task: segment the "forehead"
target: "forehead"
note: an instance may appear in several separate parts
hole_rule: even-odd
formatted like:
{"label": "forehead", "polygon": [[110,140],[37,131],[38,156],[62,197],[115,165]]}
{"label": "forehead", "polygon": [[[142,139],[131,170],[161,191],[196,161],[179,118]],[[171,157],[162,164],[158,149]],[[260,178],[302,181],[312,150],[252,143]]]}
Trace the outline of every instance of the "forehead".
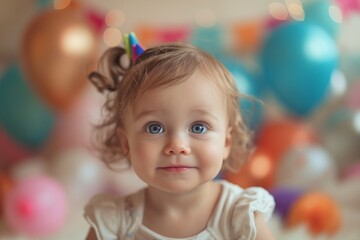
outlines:
{"label": "forehead", "polygon": [[136,114],[140,111],[154,110],[155,108],[171,110],[175,111],[187,109],[197,110],[205,110],[210,111],[213,109],[225,109],[225,96],[214,81],[215,80],[209,78],[205,75],[198,71],[182,81],[172,85],[168,85],[149,89],[139,96],[135,102],[133,108],[134,114]]}

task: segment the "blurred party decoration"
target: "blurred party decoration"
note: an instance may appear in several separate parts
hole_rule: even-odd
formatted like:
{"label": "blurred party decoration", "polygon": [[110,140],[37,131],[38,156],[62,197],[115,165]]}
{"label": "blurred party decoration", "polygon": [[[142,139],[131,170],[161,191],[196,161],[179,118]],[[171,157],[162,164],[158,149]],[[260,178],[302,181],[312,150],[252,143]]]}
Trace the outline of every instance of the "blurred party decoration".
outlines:
{"label": "blurred party decoration", "polygon": [[322,234],[326,234],[330,235],[334,234],[339,230],[341,223],[341,215],[340,211],[339,206],[331,197],[324,193],[318,192],[308,192],[295,201],[289,212],[287,220],[287,226],[291,228],[297,226],[301,224],[306,224],[311,232],[315,235]]}
{"label": "blurred party decoration", "polygon": [[306,189],[312,189],[319,188],[326,184],[334,183],[337,178],[336,164],[329,154],[319,145],[306,145],[302,146],[296,146],[286,153],[280,161],[276,173],[276,186],[291,188]]}
{"label": "blurred party decoration", "polygon": [[48,8],[52,6],[53,0],[36,0],[36,5],[38,9],[43,9]]}
{"label": "blurred party decoration", "polygon": [[319,133],[322,143],[324,147],[335,160],[338,170],[341,172],[349,165],[357,161],[360,154],[359,141],[360,143],[360,113],[356,111],[353,111],[343,106],[339,106],[331,111],[327,114],[324,121],[319,126]]}
{"label": "blurred party decoration", "polygon": [[266,121],[259,130],[257,137],[257,143],[258,147],[260,147],[277,162],[282,158],[284,154],[295,146],[309,144],[313,143],[317,141],[317,137],[313,129],[308,125],[306,123],[299,120],[291,119],[281,119],[277,120]]}
{"label": "blurred party decoration", "polygon": [[194,28],[189,38],[190,43],[198,47],[203,50],[208,52],[216,56],[220,55],[224,52],[225,44],[225,38],[224,29],[219,26],[215,25],[207,28],[203,27],[198,27]]}
{"label": "blurred party decoration", "polygon": [[96,33],[100,36],[101,34],[104,30],[106,26],[105,19],[105,14],[94,9],[87,9],[85,15],[86,13],[86,17],[91,25],[92,25]]}
{"label": "blurred party decoration", "polygon": [[275,2],[271,2],[268,7],[269,9],[269,17],[265,19],[265,27],[267,30],[271,30],[279,26],[287,21],[288,21],[289,15],[289,13],[285,4],[286,3],[279,2],[273,1]]}
{"label": "blurred party decoration", "polygon": [[6,199],[14,184],[14,181],[9,174],[4,171],[0,171],[0,219],[2,218],[4,210],[3,208],[4,206],[4,200]]}
{"label": "blurred party decoration", "polygon": [[17,233],[32,237],[47,237],[59,231],[63,225],[67,215],[67,200],[63,190],[59,184],[51,178],[43,176],[23,180],[16,183],[5,200],[5,212],[4,214],[6,223]]}
{"label": "blurred party decoration", "polygon": [[10,173],[12,177],[13,177],[15,181],[21,181],[21,180],[45,175],[47,173],[47,169],[46,160],[48,160],[44,158],[39,156],[35,156],[24,159],[23,161],[22,161],[11,166]]}
{"label": "blurred party decoration", "polygon": [[342,19],[341,20],[341,15],[339,16],[332,12],[330,8],[338,7],[336,6],[331,4],[331,1],[327,0],[313,0],[315,1],[311,1],[304,5],[305,19],[306,23],[307,22],[313,23],[318,25],[328,32],[331,36],[335,37],[336,36]]}
{"label": "blurred party decoration", "polygon": [[360,78],[359,80],[353,83],[349,89],[348,95],[347,96],[346,103],[348,107],[354,110],[360,111]]}
{"label": "blurred party decoration", "polygon": [[270,190],[274,185],[274,179],[276,168],[275,161],[265,152],[261,149],[257,148],[251,156],[249,160],[243,164],[238,172],[225,171],[222,177],[226,180],[242,187],[245,188],[253,186],[260,186]]}
{"label": "blurred party decoration", "polygon": [[125,20],[125,14],[119,9],[111,9],[111,10],[107,12],[105,18],[105,22],[108,27],[120,27],[124,24]]}
{"label": "blurred party decoration", "polygon": [[281,218],[281,219],[285,221],[290,210],[293,204],[298,198],[304,194],[304,190],[299,189],[295,188],[283,187],[278,187],[278,186],[271,189],[270,188],[270,193],[271,193],[275,200],[275,213],[279,214]]}
{"label": "blurred party decoration", "polygon": [[153,45],[156,41],[157,33],[156,34],[156,29],[153,27],[145,25],[141,25],[137,27],[135,32],[136,32],[140,42],[145,46],[149,46]]}
{"label": "blurred party decoration", "polygon": [[334,97],[344,97],[344,96],[347,91],[348,85],[347,80],[345,75],[341,70],[337,69],[336,71],[335,69],[331,77],[330,88],[331,95]]}
{"label": "blurred party decoration", "polygon": [[337,66],[338,58],[338,52],[335,44],[333,40],[327,32],[317,25],[305,22],[292,22],[283,24],[270,33],[264,41],[260,54],[260,58],[263,77],[269,87],[287,111],[297,116],[304,117],[308,116],[318,107],[323,103],[327,95],[330,81],[332,73]]}
{"label": "blurred party decoration", "polygon": [[188,42],[191,34],[192,34],[192,28],[186,25],[176,25],[169,27],[164,27],[145,25],[139,25],[135,31],[140,43],[144,47],[157,45],[162,43],[175,42]]}
{"label": "blurred party decoration", "polygon": [[25,69],[30,81],[35,89],[44,100],[48,104],[57,110],[63,110],[71,105],[80,92],[83,90],[87,83],[86,76],[91,64],[95,62],[95,58],[97,54],[98,41],[94,30],[83,12],[75,8],[67,8],[62,10],[51,10],[42,12],[31,21],[23,37],[22,52],[23,61]]}
{"label": "blurred party decoration", "polygon": [[172,26],[171,28],[167,28],[157,29],[157,33],[156,36],[157,36],[157,40],[159,43],[176,42],[185,42],[188,40],[190,32],[190,28],[187,26]]}
{"label": "blurred party decoration", "polygon": [[294,0],[296,1],[287,1],[286,4],[287,9],[289,14],[291,17],[293,19],[297,21],[303,21],[305,16],[302,2],[300,1]]}
{"label": "blurred party decoration", "polygon": [[60,114],[59,114],[56,122],[54,126],[53,134],[49,140],[47,147],[51,151],[64,151],[75,148],[84,148],[88,150],[94,149],[93,142],[92,143],[94,126],[100,122],[101,118],[101,110],[104,100],[104,96],[98,92],[95,88],[87,88],[71,106]]}
{"label": "blurred party decoration", "polygon": [[270,17],[266,19],[264,23],[265,30],[270,31],[271,31],[277,27],[289,21],[287,19],[283,20],[274,18],[272,17]]}
{"label": "blurred party decoration", "polygon": [[346,180],[358,178],[360,181],[360,161],[358,161],[346,167],[342,173],[342,176],[344,180]]}
{"label": "blurred party decoration", "polygon": [[9,136],[0,126],[0,161],[1,165],[11,165],[27,158],[34,154],[31,150],[26,149]]}
{"label": "blurred party decoration", "polygon": [[263,33],[262,24],[258,21],[251,21],[247,22],[243,22],[235,24],[234,23],[233,30],[233,36],[234,34],[236,48],[242,52],[253,52],[257,51],[261,43],[261,41]]}
{"label": "blurred party decoration", "polygon": [[72,149],[57,153],[49,162],[49,173],[61,183],[69,198],[73,202],[84,204],[94,195],[99,192],[105,184],[104,176],[103,175],[105,167],[100,160],[84,149]]}
{"label": "blurred party decoration", "polygon": [[335,1],[339,6],[340,7],[345,18],[346,18],[351,14],[349,13],[356,12],[360,12],[360,1],[358,0],[335,0]]}
{"label": "blurred party decoration", "polygon": [[[46,106],[32,90],[31,88],[24,78],[20,68],[16,65],[13,65],[5,70],[5,71],[0,78],[0,123],[1,131],[5,131],[3,135],[6,135],[20,145],[27,149],[34,150],[40,149],[48,138],[52,131],[55,119],[53,112]],[[13,144],[7,143],[7,147]],[[19,151],[22,151],[20,146]]]}

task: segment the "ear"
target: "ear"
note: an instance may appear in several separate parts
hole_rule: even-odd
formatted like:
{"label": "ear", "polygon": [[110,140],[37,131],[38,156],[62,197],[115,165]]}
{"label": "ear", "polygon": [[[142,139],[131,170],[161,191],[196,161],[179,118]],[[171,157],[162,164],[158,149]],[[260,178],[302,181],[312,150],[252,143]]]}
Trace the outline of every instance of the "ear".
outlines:
{"label": "ear", "polygon": [[123,128],[119,128],[117,129],[117,133],[119,140],[120,146],[122,154],[126,157],[128,157],[129,153],[129,146],[127,136],[125,130]]}
{"label": "ear", "polygon": [[224,149],[224,153],[223,158],[224,160],[228,158],[229,156],[232,144],[232,128],[230,127],[228,127],[225,138]]}

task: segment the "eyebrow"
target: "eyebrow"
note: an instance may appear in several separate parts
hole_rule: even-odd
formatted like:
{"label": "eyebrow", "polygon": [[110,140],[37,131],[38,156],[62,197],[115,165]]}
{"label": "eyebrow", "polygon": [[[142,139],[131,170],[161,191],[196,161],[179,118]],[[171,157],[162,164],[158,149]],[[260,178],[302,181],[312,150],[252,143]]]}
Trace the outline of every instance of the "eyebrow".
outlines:
{"label": "eyebrow", "polygon": [[160,112],[165,113],[165,111],[156,109],[156,110],[154,109],[150,109],[152,110],[146,110],[139,113],[135,115],[134,120],[135,121],[136,121],[146,116],[156,114],[154,113]]}
{"label": "eyebrow", "polygon": [[[146,110],[139,113],[135,115],[134,120],[135,121],[136,121],[146,116],[151,115],[152,115],[159,112],[165,115],[166,115],[166,111],[164,110],[154,109],[150,109],[152,110]],[[197,113],[208,116],[214,120],[216,120],[217,122],[218,118],[216,116],[208,111],[201,108],[196,108],[192,110],[191,109],[190,113]]]}
{"label": "eyebrow", "polygon": [[190,112],[193,113],[198,113],[208,116],[214,120],[218,121],[217,120],[219,119],[216,117],[217,116],[208,111],[201,108],[195,108],[195,109]]}

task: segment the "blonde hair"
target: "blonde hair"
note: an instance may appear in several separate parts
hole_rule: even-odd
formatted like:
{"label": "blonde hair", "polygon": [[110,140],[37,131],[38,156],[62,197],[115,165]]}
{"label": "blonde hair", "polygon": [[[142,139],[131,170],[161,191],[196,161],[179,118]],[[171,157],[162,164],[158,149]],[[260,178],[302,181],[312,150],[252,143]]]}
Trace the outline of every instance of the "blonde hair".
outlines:
{"label": "blonde hair", "polygon": [[100,152],[102,160],[109,166],[116,162],[126,159],[120,147],[120,143],[117,133],[117,129],[123,126],[125,117],[128,110],[141,94],[148,90],[163,86],[168,86],[173,85],[185,80],[197,71],[199,71],[210,79],[213,80],[226,97],[227,103],[229,122],[229,126],[232,130],[232,144],[229,158],[224,161],[224,167],[231,170],[237,170],[250,153],[251,147],[250,135],[248,130],[240,113],[239,102],[240,94],[237,89],[235,81],[229,71],[217,60],[209,54],[191,45],[179,43],[170,43],[148,49],[137,58],[135,62],[126,67],[122,61],[122,57],[127,55],[125,51],[122,47],[116,47],[108,49],[101,58],[99,67],[102,73],[98,72],[93,72],[88,77],[101,92],[109,90],[104,108],[105,117],[103,122],[96,127],[96,139],[95,145]]}

